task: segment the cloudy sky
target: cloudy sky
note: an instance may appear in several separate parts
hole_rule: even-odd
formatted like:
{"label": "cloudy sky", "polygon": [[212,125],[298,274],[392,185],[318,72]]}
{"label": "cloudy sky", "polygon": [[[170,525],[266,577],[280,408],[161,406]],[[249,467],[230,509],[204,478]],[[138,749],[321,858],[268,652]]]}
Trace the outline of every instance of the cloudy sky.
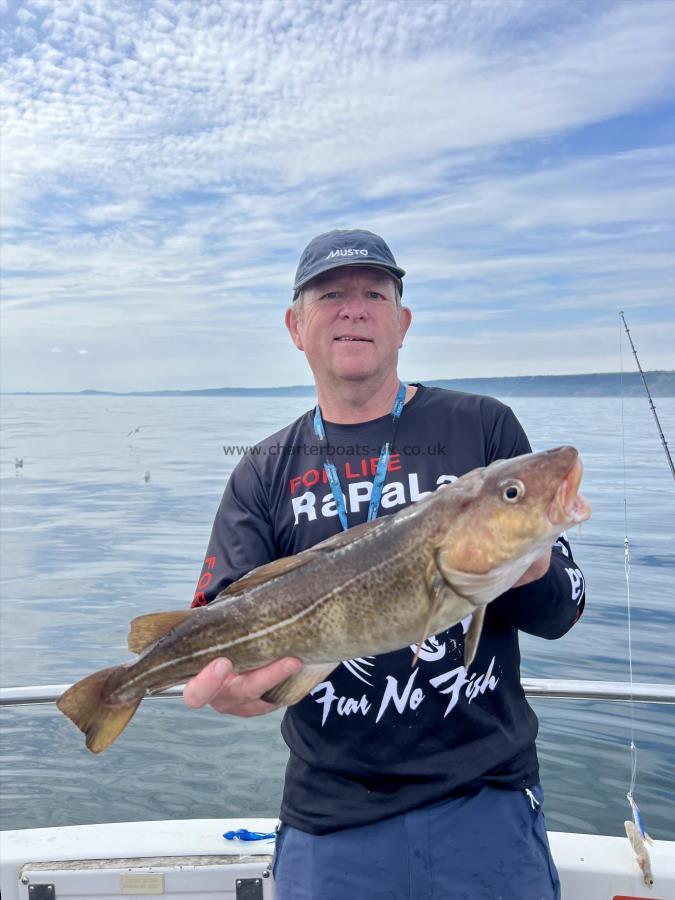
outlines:
{"label": "cloudy sky", "polygon": [[365,227],[383,234],[407,273],[404,297],[415,315],[401,360],[401,375],[410,379],[618,370],[618,310],[624,308],[645,368],[675,368],[675,2],[671,0],[441,0],[332,0],[0,0],[2,15],[2,390],[148,389],[309,383],[311,374],[281,325],[299,252],[313,234],[335,227]]}

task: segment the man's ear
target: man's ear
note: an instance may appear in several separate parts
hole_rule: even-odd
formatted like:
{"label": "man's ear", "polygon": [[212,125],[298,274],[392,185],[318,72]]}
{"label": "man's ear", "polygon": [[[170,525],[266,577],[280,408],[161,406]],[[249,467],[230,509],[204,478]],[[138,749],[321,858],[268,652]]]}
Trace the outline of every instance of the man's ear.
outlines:
{"label": "man's ear", "polygon": [[304,347],[298,328],[298,319],[294,309],[290,307],[286,310],[285,317],[285,323],[294,344],[299,350],[304,351]]}
{"label": "man's ear", "polygon": [[412,321],[412,312],[408,307],[402,306],[399,312],[399,337],[400,341],[399,346],[399,350],[403,345],[403,341]]}

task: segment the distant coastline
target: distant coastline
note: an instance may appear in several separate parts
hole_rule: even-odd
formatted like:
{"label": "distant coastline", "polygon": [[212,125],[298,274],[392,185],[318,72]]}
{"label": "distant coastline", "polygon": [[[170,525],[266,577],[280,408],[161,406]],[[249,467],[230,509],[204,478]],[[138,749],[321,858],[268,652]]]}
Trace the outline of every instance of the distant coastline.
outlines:
{"label": "distant coastline", "polygon": [[[638,372],[561,375],[509,376],[505,377],[448,379],[422,381],[424,385],[481,394],[510,397],[523,396],[576,396],[583,397],[622,396],[629,397],[646,395]],[[41,392],[27,391],[6,393],[13,396],[114,396],[137,397],[218,397],[315,396],[315,388],[311,385],[292,385],[281,387],[227,387],[190,390],[167,390],[122,392],[93,390],[84,390],[77,392]],[[653,370],[645,373],[650,391],[654,397],[675,397],[675,370]]]}

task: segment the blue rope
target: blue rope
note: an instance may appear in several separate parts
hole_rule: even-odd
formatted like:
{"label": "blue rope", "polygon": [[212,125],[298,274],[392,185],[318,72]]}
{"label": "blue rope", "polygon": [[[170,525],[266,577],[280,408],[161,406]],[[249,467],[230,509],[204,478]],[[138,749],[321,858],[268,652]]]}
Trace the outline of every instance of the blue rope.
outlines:
{"label": "blue rope", "polygon": [[274,832],[268,833],[254,832],[244,828],[241,828],[235,831],[229,831],[223,834],[223,837],[228,840],[256,841],[261,840],[273,840],[276,836]]}

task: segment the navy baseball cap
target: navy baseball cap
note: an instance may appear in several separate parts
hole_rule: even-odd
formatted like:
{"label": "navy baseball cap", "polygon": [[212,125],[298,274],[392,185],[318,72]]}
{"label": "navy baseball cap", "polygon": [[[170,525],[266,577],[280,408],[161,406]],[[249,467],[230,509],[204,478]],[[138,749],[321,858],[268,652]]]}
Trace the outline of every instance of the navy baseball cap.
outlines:
{"label": "navy baseball cap", "polygon": [[398,282],[399,291],[402,295],[402,278],[406,271],[398,266],[389,247],[381,237],[367,230],[351,229],[349,230],[335,230],[324,233],[312,239],[302,253],[297,270],[293,287],[294,297],[310,281],[317,276],[334,268],[349,265],[365,265],[383,269],[390,273]]}

